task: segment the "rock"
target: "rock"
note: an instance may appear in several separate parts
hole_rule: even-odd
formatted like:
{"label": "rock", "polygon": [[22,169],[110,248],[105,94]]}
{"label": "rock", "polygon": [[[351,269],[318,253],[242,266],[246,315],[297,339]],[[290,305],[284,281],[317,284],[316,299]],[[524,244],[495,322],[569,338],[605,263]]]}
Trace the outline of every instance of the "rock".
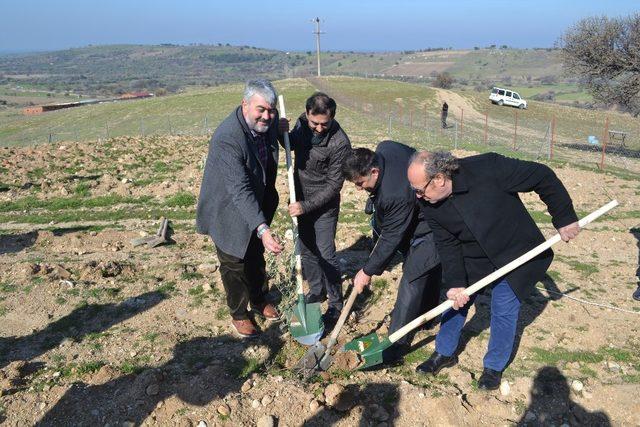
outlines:
{"label": "rock", "polygon": [[607,367],[609,371],[614,372],[619,372],[621,369],[620,365],[614,362],[609,361],[608,363],[607,361]]}
{"label": "rock", "polygon": [[225,416],[229,416],[231,412],[231,410],[229,406],[225,403],[224,403],[217,407],[217,411],[220,415]]}
{"label": "rock", "polygon": [[265,395],[261,400],[261,404],[266,407],[267,406],[271,403],[273,402],[273,398],[269,395]]}
{"label": "rock", "polygon": [[355,401],[356,397],[354,391],[346,389],[342,386],[338,384],[330,384],[325,390],[325,399],[327,404],[338,411],[345,412],[349,410],[355,406]]}
{"label": "rock", "polygon": [[257,422],[257,427],[274,427],[275,425],[275,418],[271,415],[265,415],[260,418]]}
{"label": "rock", "polygon": [[254,409],[258,409],[261,405],[260,401],[256,399],[254,399],[251,403],[251,407]]}
{"label": "rock", "polygon": [[61,280],[67,280],[72,276],[71,272],[66,269],[62,266],[61,265],[57,265],[54,269],[52,273],[54,277],[55,278]]}
{"label": "rock", "polygon": [[47,405],[46,402],[41,402],[38,407],[39,407],[40,410],[44,410],[45,409]]}
{"label": "rock", "polygon": [[336,402],[339,395],[344,391],[344,387],[339,384],[330,384],[325,388],[324,392],[325,400],[328,405],[333,406]]}
{"label": "rock", "polygon": [[309,407],[309,409],[314,413],[318,411],[322,405],[318,402],[319,401],[314,399],[310,402]]}
{"label": "rock", "polygon": [[573,380],[571,384],[571,387],[574,392],[579,393],[584,389],[584,386],[582,382],[578,380]]}
{"label": "rock", "polygon": [[369,417],[374,420],[379,421],[386,421],[389,419],[389,415],[387,411],[381,406],[377,404],[373,404],[369,406]]}
{"label": "rock", "polygon": [[211,274],[217,271],[219,267],[219,265],[214,263],[204,263],[198,265],[197,270],[203,273],[206,273]]}
{"label": "rock", "polygon": [[508,396],[510,393],[510,386],[508,382],[509,381],[503,380],[500,385],[500,392],[502,396]]}
{"label": "rock", "polygon": [[196,427],[208,427],[208,425],[204,420],[200,420],[197,425]]}
{"label": "rock", "polygon": [[146,394],[149,396],[156,396],[159,392],[160,388],[158,384],[156,383],[151,383],[146,389]]}
{"label": "rock", "polygon": [[242,385],[241,388],[241,392],[244,393],[248,392],[252,387],[253,386],[253,382],[251,379],[247,379]]}
{"label": "rock", "polygon": [[525,415],[524,420],[526,422],[532,422],[536,420],[537,418],[536,414],[530,411],[527,411]]}
{"label": "rock", "polygon": [[211,283],[207,282],[202,285],[204,293],[205,292],[210,292],[212,289]]}

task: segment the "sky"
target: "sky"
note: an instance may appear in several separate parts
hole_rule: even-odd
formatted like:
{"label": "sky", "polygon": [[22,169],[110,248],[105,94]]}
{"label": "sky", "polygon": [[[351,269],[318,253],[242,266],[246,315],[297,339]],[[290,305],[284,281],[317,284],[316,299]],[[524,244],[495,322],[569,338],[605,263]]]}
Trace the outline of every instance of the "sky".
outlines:
{"label": "sky", "polygon": [[599,15],[618,17],[640,12],[640,0],[495,0],[491,1],[475,0],[377,0],[361,1],[349,0],[297,1],[139,0],[0,0],[0,53],[65,49],[90,45],[117,44],[189,44],[193,43],[245,45],[289,51],[315,50],[315,24],[310,21],[317,16],[321,19],[321,46],[322,50],[389,51],[422,49],[430,47],[472,48],[476,46],[503,45],[520,48],[551,47],[566,29],[584,17]]}

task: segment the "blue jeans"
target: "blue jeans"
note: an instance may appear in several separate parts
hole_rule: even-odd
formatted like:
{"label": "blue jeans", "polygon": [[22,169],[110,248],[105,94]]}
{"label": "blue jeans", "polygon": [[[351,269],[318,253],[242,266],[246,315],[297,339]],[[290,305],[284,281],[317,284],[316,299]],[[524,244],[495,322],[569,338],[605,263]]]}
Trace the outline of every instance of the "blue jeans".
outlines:
{"label": "blue jeans", "polygon": [[[509,361],[513,349],[519,312],[521,304],[517,297],[513,292],[505,278],[493,285],[491,301],[490,337],[487,351],[483,361],[483,367],[502,372]],[[459,310],[449,309],[442,316],[440,329],[436,337],[436,351],[445,356],[452,356],[457,349],[461,332],[464,325],[469,308],[473,303],[477,294],[473,294],[466,305]]]}

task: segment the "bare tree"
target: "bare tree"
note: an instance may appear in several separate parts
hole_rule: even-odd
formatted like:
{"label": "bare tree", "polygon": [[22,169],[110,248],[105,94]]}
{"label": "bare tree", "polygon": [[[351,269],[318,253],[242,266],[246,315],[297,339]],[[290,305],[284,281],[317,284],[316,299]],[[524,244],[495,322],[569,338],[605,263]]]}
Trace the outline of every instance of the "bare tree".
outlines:
{"label": "bare tree", "polygon": [[454,79],[450,74],[446,72],[442,72],[442,73],[437,74],[434,82],[433,83],[434,86],[439,88],[448,89],[452,87],[454,80]]}
{"label": "bare tree", "polygon": [[620,105],[635,117],[640,116],[640,13],[624,17],[617,18],[599,17],[591,17],[583,19],[566,31],[559,41],[566,74],[580,76],[595,99],[608,105]]}

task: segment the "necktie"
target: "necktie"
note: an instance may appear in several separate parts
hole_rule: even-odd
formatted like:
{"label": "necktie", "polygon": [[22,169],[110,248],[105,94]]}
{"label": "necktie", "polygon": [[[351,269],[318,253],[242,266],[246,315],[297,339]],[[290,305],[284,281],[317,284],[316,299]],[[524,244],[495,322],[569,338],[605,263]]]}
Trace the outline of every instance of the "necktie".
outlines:
{"label": "necktie", "polygon": [[268,159],[268,155],[266,143],[266,135],[262,133],[258,133],[255,138],[256,146],[258,152],[259,160],[266,169]]}

